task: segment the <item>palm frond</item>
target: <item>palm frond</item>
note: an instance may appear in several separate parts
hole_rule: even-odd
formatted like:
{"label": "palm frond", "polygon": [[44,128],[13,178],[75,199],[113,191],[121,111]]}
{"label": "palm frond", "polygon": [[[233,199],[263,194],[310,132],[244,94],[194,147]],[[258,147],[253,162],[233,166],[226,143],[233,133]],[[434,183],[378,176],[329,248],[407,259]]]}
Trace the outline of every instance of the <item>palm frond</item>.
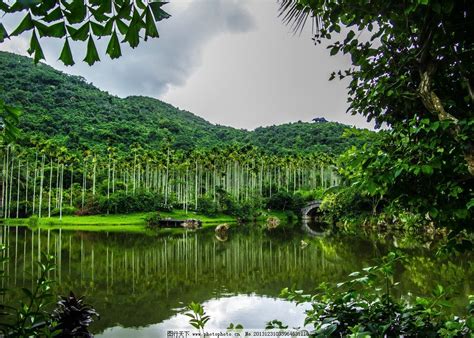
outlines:
{"label": "palm frond", "polygon": [[284,24],[288,25],[295,34],[301,34],[301,33],[307,22],[308,18],[310,18],[312,25],[312,32],[316,34],[319,32],[320,26],[320,21],[317,15],[316,16],[311,7],[303,3],[299,0],[277,0],[280,5],[279,12],[278,16],[281,17]]}

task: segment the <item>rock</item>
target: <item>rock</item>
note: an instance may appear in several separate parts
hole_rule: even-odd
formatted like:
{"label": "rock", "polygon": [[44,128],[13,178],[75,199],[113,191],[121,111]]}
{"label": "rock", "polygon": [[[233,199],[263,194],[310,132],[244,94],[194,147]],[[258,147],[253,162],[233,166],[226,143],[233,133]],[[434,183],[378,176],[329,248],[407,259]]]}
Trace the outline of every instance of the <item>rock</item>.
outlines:
{"label": "rock", "polygon": [[277,228],[280,224],[280,219],[278,217],[274,216],[271,216],[267,218],[267,228],[270,230]]}
{"label": "rock", "polygon": [[229,225],[226,223],[218,225],[215,229],[215,233],[218,234],[222,235],[226,234],[229,228]]}
{"label": "rock", "polygon": [[193,219],[189,219],[182,223],[181,227],[188,229],[198,229],[200,226],[200,222],[197,220]]}
{"label": "rock", "polygon": [[229,225],[226,223],[218,225],[215,229],[216,239],[223,242],[227,240],[228,238],[228,233]]}

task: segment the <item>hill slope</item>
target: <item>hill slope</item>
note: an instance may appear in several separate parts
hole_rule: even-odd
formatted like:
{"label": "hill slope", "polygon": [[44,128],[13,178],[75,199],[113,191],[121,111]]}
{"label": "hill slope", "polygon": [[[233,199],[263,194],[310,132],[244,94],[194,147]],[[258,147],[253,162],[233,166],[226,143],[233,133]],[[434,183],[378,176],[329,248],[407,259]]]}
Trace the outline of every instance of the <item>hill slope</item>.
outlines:
{"label": "hill slope", "polygon": [[82,77],[67,75],[44,64],[34,65],[31,59],[10,53],[0,52],[0,96],[7,102],[21,107],[24,111],[20,126],[27,138],[33,134],[52,139],[72,149],[85,147],[99,149],[112,145],[123,151],[127,151],[132,144],[138,144],[146,148],[158,148],[168,144],[180,149],[206,148],[234,144],[248,144],[257,146],[271,153],[290,153],[320,151],[332,153],[339,153],[358,140],[341,138],[341,134],[347,126],[337,123],[294,123],[257,129],[253,132],[213,124],[189,112],[181,110],[154,98],[133,96],[122,99],[100,90],[88,83]]}

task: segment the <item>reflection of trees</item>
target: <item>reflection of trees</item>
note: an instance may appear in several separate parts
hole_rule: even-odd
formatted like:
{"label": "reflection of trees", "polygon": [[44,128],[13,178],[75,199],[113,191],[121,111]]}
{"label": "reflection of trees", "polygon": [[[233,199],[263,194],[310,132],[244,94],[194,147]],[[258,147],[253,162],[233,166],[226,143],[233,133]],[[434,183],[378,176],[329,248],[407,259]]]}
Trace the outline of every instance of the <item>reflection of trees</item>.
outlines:
{"label": "reflection of trees", "polygon": [[419,254],[409,258],[408,263],[404,266],[405,270],[401,278],[402,289],[411,290],[415,290],[420,294],[431,294],[438,283],[444,286],[452,293],[453,312],[464,313],[464,309],[467,303],[467,296],[473,293],[471,288],[470,281],[474,280],[474,264],[472,260],[472,254],[462,257],[453,257],[449,260],[438,259],[425,256]]}
{"label": "reflection of trees", "polygon": [[[37,269],[35,263],[41,250],[55,255],[58,266],[52,277],[58,281],[57,292],[64,294],[70,290],[86,295],[89,303],[93,303],[103,318],[94,327],[99,331],[117,324],[127,327],[147,325],[160,322],[169,317],[179,308],[193,300],[201,302],[228,294],[251,293],[275,297],[283,287],[292,286],[309,290],[324,281],[340,281],[350,272],[374,263],[373,258],[381,255],[387,250],[386,246],[369,241],[351,238],[313,239],[305,249],[300,248],[301,236],[266,237],[260,232],[247,230],[240,233],[231,233],[228,242],[221,242],[215,239],[213,232],[188,233],[180,237],[158,238],[141,235],[74,233],[68,232],[12,228],[11,231],[5,231],[2,238],[9,246],[10,261],[7,281],[10,286],[30,286]],[[434,270],[431,264],[439,264],[430,258],[425,259],[421,251],[415,263],[403,270],[403,285],[413,291],[425,291]],[[450,278],[456,277],[457,262],[453,262],[449,274]],[[435,275],[442,282],[443,275],[440,268]],[[11,298],[17,298],[19,293],[10,293]],[[469,272],[465,278],[472,277],[472,265]]]}

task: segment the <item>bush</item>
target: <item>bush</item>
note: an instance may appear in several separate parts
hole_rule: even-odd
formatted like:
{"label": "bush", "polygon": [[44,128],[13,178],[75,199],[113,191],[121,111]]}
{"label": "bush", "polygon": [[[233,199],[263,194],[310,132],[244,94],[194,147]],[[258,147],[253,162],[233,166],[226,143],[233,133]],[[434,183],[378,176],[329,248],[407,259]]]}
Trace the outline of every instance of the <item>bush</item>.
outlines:
{"label": "bush", "polygon": [[[62,211],[62,215],[72,215],[76,214],[77,209],[74,207],[67,206],[63,206]],[[59,208],[55,208],[51,210],[51,216],[56,216],[60,215],[60,210]],[[44,214],[45,216],[47,213],[47,209]]]}
{"label": "bush", "polygon": [[209,216],[213,216],[217,214],[219,211],[218,205],[217,204],[212,198],[208,196],[206,196],[198,198],[198,206],[197,210],[198,212]]}
{"label": "bush", "polygon": [[39,219],[37,215],[32,215],[28,220],[28,225],[31,227],[37,227],[39,224]]}
{"label": "bush", "polygon": [[156,213],[149,214],[145,219],[147,226],[147,227],[152,228],[157,227],[159,226],[159,222],[162,218],[159,212],[154,212]]}
{"label": "bush", "polygon": [[305,324],[313,324],[316,331],[312,332],[315,336],[388,337],[396,337],[400,336],[417,337],[425,336],[430,337],[442,336],[449,337],[460,337],[472,335],[474,327],[474,298],[471,298],[468,310],[468,317],[464,319],[447,315],[446,310],[450,305],[447,299],[447,294],[443,287],[438,285],[433,292],[433,298],[417,297],[414,303],[408,301],[409,297],[393,298],[393,290],[398,283],[393,283],[393,272],[398,261],[405,258],[393,252],[384,257],[381,265],[365,268],[361,271],[351,273],[347,281],[331,286],[323,283],[320,287],[320,293],[313,295],[306,295],[301,291],[291,291],[284,289],[281,294],[288,299],[300,303],[311,303],[310,310],[306,311]]}
{"label": "bush", "polygon": [[255,221],[257,217],[261,214],[262,203],[260,199],[256,198],[248,201],[244,201],[240,203],[234,202],[233,209],[229,214],[237,218],[238,222],[242,222]]}
{"label": "bush", "polygon": [[97,202],[99,213],[124,213],[141,212],[158,211],[156,210],[167,211],[173,207],[171,205],[165,206],[163,195],[157,193],[144,191],[139,191],[134,194],[130,192],[127,194],[123,191],[119,191],[112,194],[111,193],[108,199],[107,196],[99,196]]}
{"label": "bush", "polygon": [[303,207],[304,207],[305,203],[303,196],[299,193],[292,194],[285,191],[281,191],[274,194],[269,199],[266,206],[270,209],[275,210],[290,210],[298,214]]}

